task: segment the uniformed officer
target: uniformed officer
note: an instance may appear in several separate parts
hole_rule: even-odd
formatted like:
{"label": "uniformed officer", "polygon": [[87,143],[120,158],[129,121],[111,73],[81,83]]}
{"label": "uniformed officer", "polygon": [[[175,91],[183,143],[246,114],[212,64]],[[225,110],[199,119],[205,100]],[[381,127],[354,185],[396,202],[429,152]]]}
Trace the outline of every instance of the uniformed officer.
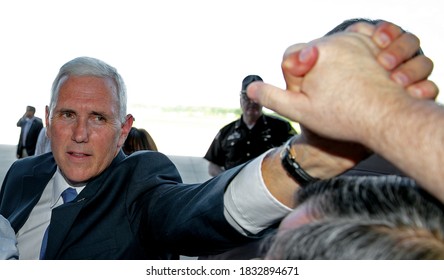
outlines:
{"label": "uniformed officer", "polygon": [[261,105],[250,100],[246,94],[247,85],[255,81],[263,81],[261,77],[257,75],[248,75],[242,82],[242,86],[240,96],[240,104],[242,111],[241,117],[237,120],[230,123],[222,128],[218,133],[211,144],[204,158],[209,161],[209,175],[216,176],[222,171],[246,162],[258,156],[269,149],[281,145],[292,136],[296,134],[296,132],[289,122],[279,118],[263,114]]}

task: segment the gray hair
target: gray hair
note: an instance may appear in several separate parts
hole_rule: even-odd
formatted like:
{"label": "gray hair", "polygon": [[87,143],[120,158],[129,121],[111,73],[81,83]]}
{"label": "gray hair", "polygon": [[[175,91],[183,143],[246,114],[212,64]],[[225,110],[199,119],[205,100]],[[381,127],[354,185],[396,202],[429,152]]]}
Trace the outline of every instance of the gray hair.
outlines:
{"label": "gray hair", "polygon": [[[277,234],[268,253],[271,258],[296,259],[399,259],[444,258],[444,214],[443,205],[435,198],[422,189],[411,178],[396,176],[343,176],[326,180],[318,181],[299,190],[296,194],[297,205],[304,205],[307,215],[314,221],[296,228]],[[436,248],[436,252],[432,250],[432,242]],[[407,250],[412,250],[411,254],[407,254]],[[429,255],[426,250],[431,250]],[[335,245],[340,243],[342,247]],[[362,247],[362,251],[357,250]]]}
{"label": "gray hair", "polygon": [[317,222],[304,225],[299,228],[286,231],[277,239],[266,257],[282,259],[325,260],[400,260],[404,259],[415,260],[429,260],[444,259],[444,244],[442,238],[429,231],[422,228],[416,223],[415,219],[411,219],[412,224],[402,226],[383,220],[336,219]]}
{"label": "gray hair", "polygon": [[386,219],[400,219],[405,216],[410,216],[410,213],[402,213],[402,211],[409,211],[414,208],[415,213],[432,221],[437,218],[436,214],[441,213],[439,208],[440,202],[417,185],[415,181],[407,177],[392,175],[386,176],[344,176],[316,182],[296,192],[296,201],[297,205],[305,203],[312,212],[314,217],[322,218],[329,217],[336,217],[353,216],[357,215],[369,217],[369,218],[382,216]]}
{"label": "gray hair", "polygon": [[70,76],[94,76],[102,78],[110,78],[115,82],[117,90],[117,94],[119,105],[119,118],[122,123],[125,122],[127,107],[127,98],[126,87],[122,78],[115,68],[98,59],[89,57],[78,57],[68,62],[61,67],[52,85],[51,94],[51,98],[49,107],[51,113],[57,104],[57,103],[61,81]]}
{"label": "gray hair", "polygon": [[405,223],[401,220],[408,216],[419,215],[423,219],[427,219],[429,223],[433,221],[435,226],[443,226],[442,219],[444,214],[442,210],[442,204],[434,197],[429,194],[417,185],[415,181],[407,177],[392,175],[386,176],[344,176],[316,182],[300,190],[296,194],[296,201],[297,205],[306,204],[313,217],[321,219],[342,217],[347,216],[351,217],[359,215],[360,217],[373,218],[383,218],[398,223]]}

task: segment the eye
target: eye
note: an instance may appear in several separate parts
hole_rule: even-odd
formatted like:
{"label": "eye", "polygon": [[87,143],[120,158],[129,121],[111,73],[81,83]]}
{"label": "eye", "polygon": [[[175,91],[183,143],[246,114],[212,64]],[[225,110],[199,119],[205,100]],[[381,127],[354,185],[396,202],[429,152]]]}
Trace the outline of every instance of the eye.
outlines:
{"label": "eye", "polygon": [[107,120],[103,115],[99,114],[93,114],[92,119],[95,123],[105,123]]}
{"label": "eye", "polygon": [[62,111],[60,114],[62,118],[69,119],[71,119],[75,117],[74,113],[70,111]]}

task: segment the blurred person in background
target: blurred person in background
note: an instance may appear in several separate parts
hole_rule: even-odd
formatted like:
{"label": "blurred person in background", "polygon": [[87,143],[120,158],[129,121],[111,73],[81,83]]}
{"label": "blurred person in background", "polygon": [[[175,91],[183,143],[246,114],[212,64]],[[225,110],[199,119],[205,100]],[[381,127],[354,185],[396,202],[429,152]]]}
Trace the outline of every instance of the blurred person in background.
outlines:
{"label": "blurred person in background", "polygon": [[263,106],[258,103],[252,101],[246,94],[246,89],[248,85],[255,81],[263,81],[261,77],[257,75],[248,75],[243,80],[240,95],[240,106],[242,111],[242,115],[239,119],[228,124],[221,129],[212,142],[204,158],[209,161],[208,171],[211,176],[215,176],[219,174],[223,171],[239,165],[255,158],[271,148],[280,146],[292,136],[296,135],[297,133],[288,121],[274,116],[265,115],[263,112]]}
{"label": "blurred person in background", "polygon": [[158,151],[157,147],[152,137],[151,136],[145,129],[132,127],[126,139],[122,148],[124,152],[126,155],[130,155],[136,151],[143,150],[147,150]]}
{"label": "blurred person in background", "polygon": [[21,131],[18,144],[17,151],[17,158],[23,158],[29,156],[31,156],[35,154],[36,145],[38,136],[43,126],[43,123],[41,119],[35,116],[36,109],[32,106],[27,106],[24,115],[19,119],[17,123],[17,127],[21,127]]}

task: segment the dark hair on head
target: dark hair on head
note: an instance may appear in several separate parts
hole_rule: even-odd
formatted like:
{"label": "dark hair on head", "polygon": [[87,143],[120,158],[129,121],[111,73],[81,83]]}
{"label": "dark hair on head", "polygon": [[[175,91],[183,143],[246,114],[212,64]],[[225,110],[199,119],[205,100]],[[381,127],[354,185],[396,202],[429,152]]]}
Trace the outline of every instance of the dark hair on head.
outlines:
{"label": "dark hair on head", "polygon": [[[385,20],[380,19],[376,19],[360,18],[353,18],[344,21],[325,34],[324,36],[328,36],[336,33],[344,31],[350,26],[356,23],[360,22],[364,22],[369,24],[376,25]],[[413,55],[415,56],[424,54],[421,48],[419,48],[417,52]],[[406,31],[400,27],[405,33]]]}
{"label": "dark hair on head", "polygon": [[340,32],[344,31],[350,26],[356,23],[361,22],[365,22],[374,25],[376,25],[382,21],[381,19],[371,20],[373,19],[363,18],[352,18],[354,19],[349,19],[344,21],[328,32],[328,33],[324,35],[327,36]]}
{"label": "dark hair on head", "polygon": [[[415,213],[420,213],[420,215],[429,220],[429,224],[433,227],[442,227],[443,223],[439,220],[444,216],[443,204],[419,186],[411,178],[392,175],[386,176],[342,176],[316,182],[305,187],[296,192],[296,204],[300,205],[303,203],[308,205],[313,217],[324,218],[351,216],[357,216],[371,218],[383,216],[384,218],[396,223],[402,224],[403,222],[399,220],[406,216],[411,216],[410,210],[415,207]],[[441,232],[444,232],[444,228],[441,228]]]}
{"label": "dark hair on head", "polygon": [[144,150],[150,150],[157,151],[157,147],[154,141],[150,135],[145,129],[132,127],[122,148],[125,154],[129,155],[137,151]]}
{"label": "dark hair on head", "polygon": [[35,113],[36,109],[35,107],[28,105],[27,107],[27,111],[30,111]]}
{"label": "dark hair on head", "polygon": [[310,222],[299,224],[292,228],[285,228],[267,240],[267,258],[274,259],[444,259],[444,217],[443,204],[417,185],[415,181],[407,177],[390,175],[388,176],[341,176],[325,180],[321,180],[299,189],[296,195],[296,206],[303,207],[304,215],[310,218]]}

